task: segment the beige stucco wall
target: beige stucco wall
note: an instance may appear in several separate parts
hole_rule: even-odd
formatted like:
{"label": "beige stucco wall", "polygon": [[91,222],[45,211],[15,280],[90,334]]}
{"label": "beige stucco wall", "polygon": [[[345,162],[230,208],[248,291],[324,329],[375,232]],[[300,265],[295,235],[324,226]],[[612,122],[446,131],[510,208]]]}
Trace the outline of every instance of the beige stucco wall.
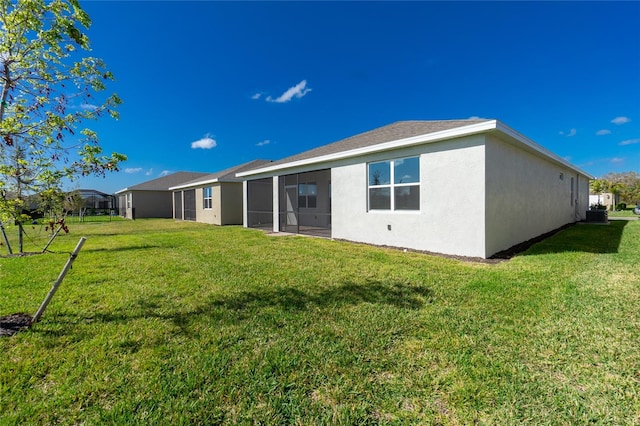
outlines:
{"label": "beige stucco wall", "polygon": [[[405,149],[361,157],[349,164],[337,166],[332,169],[332,234],[334,238],[443,253],[477,257],[484,257],[484,149],[482,136],[470,136],[462,138]],[[391,212],[367,211],[367,162],[407,157],[419,155],[421,180],[420,197],[420,211]]]}
{"label": "beige stucco wall", "polygon": [[[242,182],[224,182],[205,185],[195,188],[196,221],[198,222],[216,225],[234,225],[243,223],[243,189]],[[212,207],[205,209],[203,196],[204,194],[204,187],[212,187]]]}
{"label": "beige stucco wall", "polygon": [[214,185],[206,185],[208,186],[212,186],[212,208],[208,209],[204,209],[204,201],[203,199],[204,187],[195,188],[196,219],[197,222],[219,225],[221,224],[220,199],[220,187],[218,183]]}
{"label": "beige stucco wall", "polygon": [[[563,165],[555,163],[541,156],[510,144],[492,136],[486,136],[486,252],[488,256],[517,244],[581,219],[588,206],[588,182],[585,176],[579,175]],[[571,196],[572,177],[574,187],[573,200]]]}

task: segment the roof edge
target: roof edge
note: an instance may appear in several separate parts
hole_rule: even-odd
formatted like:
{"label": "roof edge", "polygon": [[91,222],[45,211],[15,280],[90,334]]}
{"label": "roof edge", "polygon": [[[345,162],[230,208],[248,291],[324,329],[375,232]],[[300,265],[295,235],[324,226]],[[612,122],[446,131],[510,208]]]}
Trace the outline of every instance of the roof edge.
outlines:
{"label": "roof edge", "polygon": [[593,176],[580,168],[554,153],[538,143],[501,122],[496,119],[496,130],[518,141],[526,146],[543,155],[587,177],[592,180],[595,179]]}
{"label": "roof edge", "polygon": [[400,139],[360,148],[320,156],[251,170],[235,174],[238,177],[245,177],[302,166],[348,158],[399,148],[407,147],[451,138],[471,135],[486,132],[486,131],[496,129],[497,124],[497,120],[489,120],[478,123],[475,123],[450,129]]}
{"label": "roof edge", "polygon": [[201,185],[217,183],[221,181],[217,178],[206,180],[183,184],[167,188],[169,189],[167,190],[176,190],[180,189],[196,187]]}

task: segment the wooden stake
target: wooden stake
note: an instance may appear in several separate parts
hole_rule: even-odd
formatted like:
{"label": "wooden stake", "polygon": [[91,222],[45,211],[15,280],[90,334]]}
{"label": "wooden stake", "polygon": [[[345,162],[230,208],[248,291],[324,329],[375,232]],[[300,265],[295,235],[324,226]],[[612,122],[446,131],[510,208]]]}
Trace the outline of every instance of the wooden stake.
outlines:
{"label": "wooden stake", "polygon": [[47,306],[57,290],[78,254],[86,240],[85,236],[81,238],[76,247],[70,256],[64,267],[45,299],[36,313],[32,319],[32,323],[38,322],[40,318],[44,312]]}
{"label": "wooden stake", "polygon": [[12,251],[5,229],[1,221],[0,223],[0,232],[1,232],[6,245],[8,250],[8,254],[10,255],[13,254]]}

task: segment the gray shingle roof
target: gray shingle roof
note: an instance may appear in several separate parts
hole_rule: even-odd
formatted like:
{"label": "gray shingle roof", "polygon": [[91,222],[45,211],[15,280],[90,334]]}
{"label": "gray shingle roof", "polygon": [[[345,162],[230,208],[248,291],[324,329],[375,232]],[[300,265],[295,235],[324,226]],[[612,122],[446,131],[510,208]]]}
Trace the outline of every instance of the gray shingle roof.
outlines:
{"label": "gray shingle roof", "polygon": [[166,191],[171,187],[182,184],[200,177],[206,176],[208,173],[196,172],[177,172],[172,174],[144,182],[128,187],[117,192],[118,193],[127,191],[138,190],[161,191]]}
{"label": "gray shingle roof", "polygon": [[192,180],[175,185],[174,186],[186,187],[187,186],[195,186],[201,183],[205,183],[214,181],[225,182],[242,182],[242,179],[236,177],[236,173],[258,168],[273,163],[269,160],[253,160],[253,161],[241,164],[215,173],[204,175]]}
{"label": "gray shingle roof", "polygon": [[464,119],[462,120],[409,121],[400,121],[368,131],[325,145],[273,162],[274,166],[291,162],[344,152],[356,149],[416,136],[428,134],[492,120],[484,119]]}

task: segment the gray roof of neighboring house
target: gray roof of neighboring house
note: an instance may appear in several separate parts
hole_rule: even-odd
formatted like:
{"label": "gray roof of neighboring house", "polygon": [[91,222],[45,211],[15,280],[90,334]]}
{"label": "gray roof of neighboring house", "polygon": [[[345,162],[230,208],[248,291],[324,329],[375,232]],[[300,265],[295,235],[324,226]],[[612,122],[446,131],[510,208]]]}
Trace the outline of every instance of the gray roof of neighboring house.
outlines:
{"label": "gray roof of neighboring house", "polygon": [[197,172],[177,172],[172,174],[151,180],[116,191],[116,195],[123,192],[138,190],[155,191],[168,191],[169,188],[207,175],[207,173]]}
{"label": "gray roof of neighboring house", "polygon": [[492,120],[485,119],[467,119],[465,120],[446,120],[424,121],[400,121],[368,131],[325,145],[310,150],[273,162],[274,166],[291,162],[343,152],[397,140],[451,129]]}
{"label": "gray roof of neighboring house", "polygon": [[261,160],[259,159],[228,168],[218,172],[201,176],[195,179],[170,187],[170,189],[179,189],[196,186],[209,183],[222,182],[242,182],[242,178],[237,178],[235,174],[245,171],[261,167],[273,162],[269,160]]}

